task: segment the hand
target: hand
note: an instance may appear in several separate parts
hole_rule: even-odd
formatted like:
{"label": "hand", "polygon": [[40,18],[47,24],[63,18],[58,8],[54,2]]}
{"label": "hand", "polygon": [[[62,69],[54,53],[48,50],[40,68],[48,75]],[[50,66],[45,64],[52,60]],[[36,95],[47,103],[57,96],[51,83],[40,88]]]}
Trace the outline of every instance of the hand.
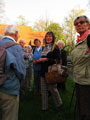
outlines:
{"label": "hand", "polygon": [[33,60],[34,65],[35,64],[41,62],[39,59],[37,60]]}
{"label": "hand", "polygon": [[36,60],[33,60],[33,63],[36,64]]}
{"label": "hand", "polygon": [[39,61],[41,62],[43,62],[49,59],[47,58],[40,58]]}

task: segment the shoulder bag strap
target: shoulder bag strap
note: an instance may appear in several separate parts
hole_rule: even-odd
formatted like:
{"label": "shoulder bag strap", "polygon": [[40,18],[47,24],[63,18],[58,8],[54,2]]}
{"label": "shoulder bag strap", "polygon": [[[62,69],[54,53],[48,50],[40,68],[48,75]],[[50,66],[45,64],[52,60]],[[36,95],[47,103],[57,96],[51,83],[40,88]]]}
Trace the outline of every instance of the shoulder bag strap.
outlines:
{"label": "shoulder bag strap", "polygon": [[0,47],[9,48],[11,46],[18,44],[15,42],[9,42]]}

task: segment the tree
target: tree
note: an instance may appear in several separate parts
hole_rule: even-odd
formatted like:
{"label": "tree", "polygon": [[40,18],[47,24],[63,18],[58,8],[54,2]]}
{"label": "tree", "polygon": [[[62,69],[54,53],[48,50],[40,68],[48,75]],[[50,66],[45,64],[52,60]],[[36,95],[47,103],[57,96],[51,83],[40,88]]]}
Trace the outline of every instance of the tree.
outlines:
{"label": "tree", "polygon": [[54,32],[56,39],[56,41],[61,40],[63,40],[64,36],[63,34],[63,30],[58,23],[51,23],[46,29],[46,31],[50,31]]}
{"label": "tree", "polygon": [[4,10],[5,6],[3,5],[5,5],[3,0],[0,0],[0,24],[3,24],[5,21],[4,22],[5,18],[5,8]]}
{"label": "tree", "polygon": [[17,25],[21,25],[25,26],[29,24],[29,21],[26,20],[24,16],[21,15],[17,17],[18,21],[16,23]]}
{"label": "tree", "polygon": [[83,12],[84,14],[84,10],[82,9],[80,10],[79,8],[78,10],[72,9],[70,12],[68,17],[65,17],[63,25],[64,33],[64,39],[67,45],[68,46],[70,47],[68,48],[70,52],[71,50],[71,49],[74,45],[74,41],[76,36],[76,32],[73,24],[74,20],[77,16],[82,15]]}
{"label": "tree", "polygon": [[37,21],[34,23],[34,25],[33,29],[35,29],[37,31],[45,31],[50,23],[52,22],[47,19],[45,20],[41,19]]}

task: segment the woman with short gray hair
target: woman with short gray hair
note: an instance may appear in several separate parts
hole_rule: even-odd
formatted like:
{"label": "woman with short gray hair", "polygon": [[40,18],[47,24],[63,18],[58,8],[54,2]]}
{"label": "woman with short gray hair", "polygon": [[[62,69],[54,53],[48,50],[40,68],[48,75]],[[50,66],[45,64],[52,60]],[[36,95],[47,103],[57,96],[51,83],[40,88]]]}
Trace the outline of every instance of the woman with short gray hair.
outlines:
{"label": "woman with short gray hair", "polygon": [[[67,66],[67,53],[65,49],[64,50],[65,45],[63,41],[62,40],[58,40],[57,44],[59,48],[60,52],[60,56],[61,60],[60,58],[60,64],[64,66]],[[57,87],[62,89],[64,92],[66,90],[65,83],[65,82],[61,83],[58,83]]]}
{"label": "woman with short gray hair", "polygon": [[89,27],[90,29],[90,24],[89,20],[87,16],[79,16],[74,20],[74,24],[77,34],[78,32],[80,36],[78,37],[76,42],[77,42],[74,48],[71,53],[72,62],[73,68],[73,73],[75,84],[76,96],[77,102],[77,106],[79,114],[79,120],[90,120],[90,32]]}

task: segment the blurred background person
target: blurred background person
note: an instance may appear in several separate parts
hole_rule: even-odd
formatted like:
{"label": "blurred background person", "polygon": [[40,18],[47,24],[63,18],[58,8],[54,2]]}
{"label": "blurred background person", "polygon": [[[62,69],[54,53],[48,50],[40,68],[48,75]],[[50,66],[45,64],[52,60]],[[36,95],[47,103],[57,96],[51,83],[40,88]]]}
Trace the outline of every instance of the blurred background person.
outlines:
{"label": "blurred background person", "polygon": [[25,45],[25,40],[21,39],[20,41],[19,39],[19,43],[23,49]]}
{"label": "blurred background person", "polygon": [[[58,46],[60,51],[60,64],[64,66],[67,66],[67,53],[65,49],[64,50],[65,47],[64,42],[61,40],[60,39],[57,43]],[[57,87],[62,89],[63,91],[66,90],[65,83],[65,82],[61,83],[58,83],[58,86]]]}
{"label": "blurred background person", "polygon": [[41,62],[40,64],[39,60],[41,57],[41,55],[43,47],[42,48],[41,43],[39,39],[35,39],[34,41],[35,47],[33,51],[33,63],[34,77],[34,82],[36,94],[40,95],[40,76],[41,66]]}
{"label": "blurred background person", "polygon": [[25,48],[25,51],[24,51],[26,55],[28,55],[27,59],[26,57],[27,63],[26,72],[27,70],[26,75],[26,87],[30,90],[32,90],[32,83],[33,79],[32,81],[33,69],[33,64],[32,59],[33,61],[33,56],[32,47],[29,45],[28,44]]}
{"label": "blurred background person", "polygon": [[25,95],[25,94],[27,90],[27,69],[29,65],[28,59],[29,57],[29,53],[27,52],[27,48],[25,46],[25,40],[24,39],[20,39],[19,41],[19,45],[22,47],[24,54],[24,58],[26,65],[26,75],[24,83],[21,85],[20,92],[21,95]]}

